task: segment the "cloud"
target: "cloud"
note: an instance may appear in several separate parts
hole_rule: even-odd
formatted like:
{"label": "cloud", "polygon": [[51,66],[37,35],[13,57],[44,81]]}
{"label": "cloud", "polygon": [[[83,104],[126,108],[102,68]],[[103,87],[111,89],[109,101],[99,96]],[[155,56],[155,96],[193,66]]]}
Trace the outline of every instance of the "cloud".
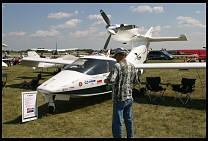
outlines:
{"label": "cloud", "polygon": [[93,19],[98,20],[103,20],[102,16],[99,14],[93,14],[95,15],[90,15],[89,14],[88,19],[92,19],[95,20]]}
{"label": "cloud", "polygon": [[[72,16],[74,14],[69,13],[61,12],[57,13],[51,13],[46,17],[49,19],[60,19]],[[78,12],[78,11],[77,10],[77,12]]]}
{"label": "cloud", "polygon": [[102,20],[92,23],[92,26],[95,26],[103,24],[106,25],[105,21],[104,20],[100,21]]}
{"label": "cloud", "polygon": [[151,7],[146,5],[144,6],[140,6],[134,7],[136,6],[131,6],[129,9],[134,12],[144,13],[145,12],[154,13],[152,12],[156,13],[160,13],[164,12],[164,10],[162,6],[155,7],[151,8]]}
{"label": "cloud", "polygon": [[[99,14],[93,14],[95,15],[90,15],[89,14],[88,19],[97,20],[103,20],[103,17]],[[107,15],[107,16],[110,20],[112,16],[111,15]]]}
{"label": "cloud", "polygon": [[79,13],[78,10],[75,10],[74,14],[78,14]]}
{"label": "cloud", "polygon": [[176,18],[178,26],[181,27],[198,27],[205,28],[206,26],[207,25],[203,25],[201,22],[200,24],[200,21],[195,19],[191,17],[186,17],[180,16]]}
{"label": "cloud", "polygon": [[96,27],[90,27],[87,29],[82,31],[78,30],[74,32],[71,32],[70,35],[72,35],[72,36],[80,38],[81,37],[86,37],[93,34],[94,33],[98,30]]}
{"label": "cloud", "polygon": [[60,29],[67,28],[71,28],[75,27],[78,23],[82,22],[82,20],[76,19],[72,19],[70,20],[69,20],[63,24],[55,26],[52,27],[55,28],[62,28]]}
{"label": "cloud", "polygon": [[[92,22],[92,26],[97,26],[98,25],[105,24],[106,26],[106,24],[103,18],[100,14],[93,14],[95,15],[90,15],[89,14],[88,19],[93,20],[99,20],[93,23]],[[107,15],[109,19],[110,20],[112,16],[111,15]]]}
{"label": "cloud", "polygon": [[153,32],[155,33],[159,33],[161,31],[161,27],[160,26],[157,26],[153,27]]}
{"label": "cloud", "polygon": [[200,11],[196,11],[196,14],[200,14],[201,12]]}
{"label": "cloud", "polygon": [[171,28],[171,26],[163,26],[162,28],[168,29],[166,28]]}
{"label": "cloud", "polygon": [[9,36],[18,37],[20,37],[26,35],[26,33],[21,31],[22,32],[16,32],[18,31],[9,33]]}
{"label": "cloud", "polygon": [[55,30],[57,29],[52,28],[50,31],[46,31],[40,30],[36,31],[36,33],[29,36],[34,37],[53,37],[59,35],[60,35],[59,31]]}

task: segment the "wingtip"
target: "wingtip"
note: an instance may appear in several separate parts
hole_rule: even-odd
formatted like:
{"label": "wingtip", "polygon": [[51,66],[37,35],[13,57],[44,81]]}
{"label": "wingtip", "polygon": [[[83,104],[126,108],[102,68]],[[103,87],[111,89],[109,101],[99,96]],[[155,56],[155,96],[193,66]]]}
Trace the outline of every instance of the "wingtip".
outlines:
{"label": "wingtip", "polygon": [[181,40],[186,41],[187,41],[187,38],[185,34],[181,34],[180,36]]}

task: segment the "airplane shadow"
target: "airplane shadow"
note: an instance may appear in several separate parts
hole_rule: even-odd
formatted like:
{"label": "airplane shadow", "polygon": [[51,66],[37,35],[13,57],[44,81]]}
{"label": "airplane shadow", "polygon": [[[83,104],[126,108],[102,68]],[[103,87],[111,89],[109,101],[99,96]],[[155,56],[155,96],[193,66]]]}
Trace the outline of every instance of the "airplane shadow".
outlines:
{"label": "airplane shadow", "polygon": [[68,101],[56,101],[56,112],[53,114],[59,114],[73,111],[79,109],[81,109],[85,107],[95,105],[101,103],[110,99],[111,99],[111,94],[103,94],[105,95],[91,96],[93,97],[77,98],[72,98]]}
{"label": "airplane shadow", "polygon": [[[85,107],[95,105],[101,103],[110,99],[111,99],[111,95],[109,94],[104,94],[106,95],[101,95],[89,97],[83,98],[72,98],[68,101],[56,101],[56,109],[55,113],[52,114],[54,115],[69,112],[75,111],[75,110],[84,108]],[[47,112],[48,107],[48,103],[46,103],[38,107],[38,119],[39,119],[45,116],[49,116],[52,115]],[[19,116],[13,120],[3,123],[4,124],[25,124],[22,121],[22,115]]]}
{"label": "airplane shadow", "polygon": [[[159,97],[154,100],[155,101],[150,101],[149,97],[147,96],[138,96],[140,97],[136,96],[138,97],[134,97],[134,102],[144,104],[150,104],[164,106],[170,107],[170,106],[174,107],[178,107],[191,109],[202,110],[206,110],[206,99],[193,99],[191,102],[190,100],[186,103],[188,104],[184,104],[178,99],[177,98],[174,102],[174,99],[176,97],[170,96],[164,96],[165,101],[159,98]],[[186,101],[186,99],[184,98],[181,99],[184,101]],[[151,97],[152,100],[155,97]]]}

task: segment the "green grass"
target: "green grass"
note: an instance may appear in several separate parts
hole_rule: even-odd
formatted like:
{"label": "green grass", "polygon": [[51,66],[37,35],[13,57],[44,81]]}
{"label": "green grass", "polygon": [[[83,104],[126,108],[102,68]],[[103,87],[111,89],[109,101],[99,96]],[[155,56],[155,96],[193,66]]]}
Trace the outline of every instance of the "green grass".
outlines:
{"label": "green grass", "polygon": [[[106,95],[75,99],[70,99],[70,101],[59,101],[56,103],[57,111],[54,115],[45,113],[47,106],[44,102],[42,95],[38,92],[38,119],[24,123],[22,123],[22,111],[21,107],[22,101],[21,96],[21,92],[35,91],[34,89],[24,88],[19,88],[20,85],[24,80],[29,81],[39,73],[39,70],[34,70],[30,67],[25,67],[21,65],[2,68],[2,73],[8,73],[8,78],[6,87],[2,92],[2,137],[5,138],[111,138],[112,136],[111,130],[112,112],[112,103],[110,95]],[[153,102],[149,101],[148,97],[135,97],[133,107],[133,111],[135,131],[135,138],[206,138],[206,69],[199,69],[198,71],[200,75],[201,81],[198,76],[196,69],[185,70],[171,69],[166,70],[164,69],[148,69],[140,78],[143,82],[147,76],[160,76],[163,83],[168,83],[175,84],[180,83],[182,77],[195,78],[197,79],[194,93],[194,101],[183,105],[179,100],[173,101],[175,94],[168,86],[165,95],[166,102],[158,99]],[[43,77],[40,81],[40,84],[47,80],[48,78],[52,77],[53,73],[56,69],[50,68],[52,69],[44,69]],[[125,127],[123,127],[123,133],[126,137]],[[180,62],[180,60],[174,60],[168,62]],[[151,62],[162,62],[160,61],[148,61]],[[203,85],[204,89],[202,89],[201,80]]]}

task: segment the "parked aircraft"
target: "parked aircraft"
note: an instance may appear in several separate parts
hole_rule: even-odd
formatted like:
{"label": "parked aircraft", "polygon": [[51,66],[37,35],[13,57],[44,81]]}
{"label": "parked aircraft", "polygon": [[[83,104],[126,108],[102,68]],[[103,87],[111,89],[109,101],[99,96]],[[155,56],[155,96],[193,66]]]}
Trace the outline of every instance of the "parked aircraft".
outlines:
{"label": "parked aircraft", "polygon": [[74,51],[78,49],[79,48],[75,48],[61,49],[57,49],[57,42],[56,44],[56,49],[52,49],[38,48],[32,48],[28,50],[33,51],[45,51],[50,52],[54,55],[58,55],[58,52],[63,52]]}
{"label": "parked aircraft", "polygon": [[63,68],[65,64],[66,65],[71,64],[73,61],[77,59],[78,58],[72,55],[67,55],[54,59],[46,58],[42,58],[34,51],[28,51],[28,57],[25,57],[21,59],[21,64],[24,66],[33,67],[34,69],[37,68],[49,68],[53,67],[58,68]]}
{"label": "parked aircraft", "polygon": [[[5,56],[3,57],[3,59],[2,59],[2,67],[8,67],[8,64],[7,63],[10,63],[13,60],[13,58],[11,58],[11,56],[7,52],[5,52]],[[5,44],[2,44],[2,48],[7,48],[9,46]],[[6,64],[5,62],[7,62]],[[3,49],[2,49],[3,50]],[[4,62],[5,61],[5,62]]]}
{"label": "parked aircraft", "polygon": [[[70,65],[66,66],[63,70],[54,76],[37,87],[37,91],[41,93],[48,104],[48,109],[51,113],[55,111],[55,100],[68,100],[74,97],[85,97],[106,94],[111,92],[111,85],[106,85],[104,82],[110,71],[116,62],[117,61],[113,58],[102,56],[85,56],[79,58]],[[141,35],[137,26],[133,25],[123,24],[119,24],[111,25],[109,20],[107,16],[103,10],[99,11],[107,24],[106,28],[109,34],[110,34],[103,49],[106,49],[110,40],[111,36],[116,40],[125,43],[132,43],[132,48],[127,57],[126,58],[129,62],[133,63],[138,70],[138,73],[142,74],[144,69],[169,68],[173,69],[180,68],[178,69],[186,68],[206,68],[206,63],[143,63],[146,61],[149,48],[150,42],[171,41],[187,41],[187,37],[183,34],[178,37],[152,37],[153,26],[150,28],[145,35]]]}

